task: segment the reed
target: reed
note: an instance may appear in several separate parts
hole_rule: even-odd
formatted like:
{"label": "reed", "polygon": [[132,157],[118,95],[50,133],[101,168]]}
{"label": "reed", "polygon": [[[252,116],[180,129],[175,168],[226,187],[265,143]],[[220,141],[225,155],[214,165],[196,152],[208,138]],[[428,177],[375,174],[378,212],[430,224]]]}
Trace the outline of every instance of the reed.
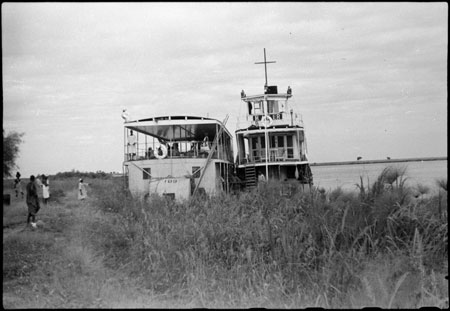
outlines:
{"label": "reed", "polygon": [[[404,169],[389,169],[382,172],[373,186],[364,191],[366,195],[347,193],[340,189],[335,189],[328,194],[314,188],[309,192],[299,192],[291,196],[281,196],[282,190],[279,185],[270,183],[252,192],[235,195],[222,195],[178,203],[155,197],[149,202],[128,198],[127,202],[102,198],[101,203],[110,202],[103,208],[114,212],[123,224],[121,233],[111,232],[108,241],[122,239],[122,243],[109,243],[107,253],[124,254],[116,257],[115,268],[127,264],[126,272],[138,276],[149,289],[170,295],[193,295],[198,297],[201,306],[208,306],[208,299],[216,300],[219,293],[252,297],[263,296],[278,301],[302,292],[312,301],[320,302],[321,306],[340,305],[350,305],[348,294],[361,285],[360,271],[365,269],[363,262],[384,254],[391,256],[407,256],[417,236],[416,229],[422,237],[427,237],[423,249],[423,267],[435,266],[446,257],[446,241],[447,225],[431,214],[424,213],[427,202],[423,202],[412,211],[410,191],[404,184]],[[402,286],[404,279],[392,280],[394,294]],[[392,306],[397,296],[392,294],[386,300],[385,306]]]}
{"label": "reed", "polygon": [[436,184],[437,184],[439,188],[447,192],[447,179],[441,178],[436,180]]}
{"label": "reed", "polygon": [[[437,207],[439,201],[446,210],[446,200],[432,196],[419,201],[413,199],[412,191],[404,185],[403,170],[383,171],[373,185],[361,183],[361,193],[346,192],[339,188],[329,192],[315,188],[288,194],[277,184],[270,182],[258,189],[233,195],[202,196],[180,203],[153,196],[147,200],[134,198],[124,190],[120,180],[107,180],[91,185],[93,204],[79,209],[84,221],[79,224],[80,239],[67,257],[87,275],[91,273],[101,280],[106,280],[95,273],[102,268],[132,280],[152,297],[161,297],[162,307],[173,301],[172,306],[215,308],[257,307],[276,308],[302,308],[306,307],[349,308],[370,306],[415,308],[428,305],[448,308],[448,288],[443,278],[448,258],[448,222],[441,217]],[[92,282],[89,291],[96,290],[98,294],[89,296],[87,292],[79,291],[80,295],[86,295],[93,306],[96,296],[111,297],[113,291],[122,288],[117,282],[107,288]],[[417,294],[420,299],[412,299],[409,293]],[[62,282],[70,282],[65,276]]]}

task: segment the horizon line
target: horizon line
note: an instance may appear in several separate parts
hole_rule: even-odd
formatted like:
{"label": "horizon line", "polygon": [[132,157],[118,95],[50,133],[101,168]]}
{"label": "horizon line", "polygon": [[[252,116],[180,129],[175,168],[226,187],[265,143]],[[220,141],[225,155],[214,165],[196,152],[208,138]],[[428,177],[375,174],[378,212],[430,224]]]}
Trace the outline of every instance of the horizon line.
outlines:
{"label": "horizon line", "polygon": [[443,156],[439,157],[426,157],[404,158],[400,158],[396,159],[394,158],[378,160],[359,160],[345,161],[323,162],[314,162],[308,163],[312,166],[338,165],[355,164],[365,164],[382,163],[403,162],[424,161],[428,161],[447,160],[447,156]]}

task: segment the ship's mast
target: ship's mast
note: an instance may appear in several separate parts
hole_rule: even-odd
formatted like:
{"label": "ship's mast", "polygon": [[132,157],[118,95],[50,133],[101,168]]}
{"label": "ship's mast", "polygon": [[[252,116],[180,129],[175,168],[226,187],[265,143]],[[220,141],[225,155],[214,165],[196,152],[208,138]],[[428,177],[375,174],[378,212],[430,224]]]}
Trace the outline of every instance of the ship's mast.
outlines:
{"label": "ship's mast", "polygon": [[266,52],[264,47],[264,62],[257,62],[254,64],[264,64],[265,68],[265,87],[268,86],[267,75],[267,63],[277,63],[274,61],[266,61]]}
{"label": "ship's mast", "polygon": [[265,81],[264,90],[265,88],[264,97],[264,111],[266,123],[264,124],[265,130],[265,149],[266,169],[266,179],[268,182],[269,178],[268,166],[269,148],[269,142],[267,128],[268,124],[267,123],[268,117],[267,112],[268,108],[267,101],[267,96],[266,94],[268,86],[267,75],[267,64],[270,63],[275,63],[275,61],[266,61],[266,52],[264,47],[264,62],[257,62],[254,64],[264,64],[265,68]]}

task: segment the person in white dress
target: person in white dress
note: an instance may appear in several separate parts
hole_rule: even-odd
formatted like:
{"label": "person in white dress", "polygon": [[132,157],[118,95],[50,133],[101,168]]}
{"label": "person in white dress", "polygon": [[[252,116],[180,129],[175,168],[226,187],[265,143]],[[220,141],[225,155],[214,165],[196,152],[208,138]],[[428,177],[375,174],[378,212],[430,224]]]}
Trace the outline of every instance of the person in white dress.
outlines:
{"label": "person in white dress", "polygon": [[136,155],[136,146],[137,142],[136,140],[136,136],[133,135],[133,131],[131,129],[130,134],[128,137],[128,160],[134,160]]}
{"label": "person in white dress", "polygon": [[83,200],[87,198],[86,185],[87,184],[83,183],[83,179],[81,179],[79,180],[78,189],[78,198],[79,200]]}
{"label": "person in white dress", "polygon": [[261,172],[260,171],[258,178],[258,182],[260,182],[264,183],[266,180],[266,179],[263,173]]}
{"label": "person in white dress", "polygon": [[49,187],[49,181],[48,176],[43,176],[43,181],[42,185],[43,191],[43,196],[44,204],[47,204],[48,200],[50,196]]}

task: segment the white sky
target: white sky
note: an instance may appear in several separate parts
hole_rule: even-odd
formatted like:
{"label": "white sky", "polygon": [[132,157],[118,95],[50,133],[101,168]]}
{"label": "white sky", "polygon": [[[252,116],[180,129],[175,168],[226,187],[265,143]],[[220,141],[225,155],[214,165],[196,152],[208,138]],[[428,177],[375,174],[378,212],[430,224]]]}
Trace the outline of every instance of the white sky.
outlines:
{"label": "white sky", "polygon": [[3,129],[25,133],[18,163],[22,176],[33,174],[53,174],[73,169],[83,171],[121,171],[123,158],[123,123],[121,112],[125,107],[135,119],[166,115],[191,115],[208,116],[222,120],[229,114],[228,129],[234,134],[238,115],[245,111],[240,100],[240,93],[243,88],[248,95],[262,92],[264,81],[264,66],[253,63],[262,61],[265,47],[268,60],[277,62],[268,66],[269,85],[277,85],[280,92],[291,86],[296,109],[304,119],[310,162],[342,161],[355,160],[357,156],[370,159],[447,156],[447,105],[448,7],[446,2],[400,3],[356,3],[232,2],[198,3],[2,3]]}

